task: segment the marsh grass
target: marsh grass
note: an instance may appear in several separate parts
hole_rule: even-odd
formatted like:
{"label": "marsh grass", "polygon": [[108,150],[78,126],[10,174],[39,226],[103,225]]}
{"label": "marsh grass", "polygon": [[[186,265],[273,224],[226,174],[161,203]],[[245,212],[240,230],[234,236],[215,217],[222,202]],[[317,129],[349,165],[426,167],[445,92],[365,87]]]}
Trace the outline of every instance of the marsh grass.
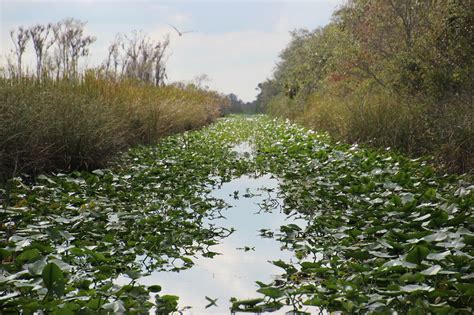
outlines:
{"label": "marsh grass", "polygon": [[[287,112],[282,112],[282,109],[289,109],[295,106],[286,100],[279,101],[276,96],[270,105],[270,111],[275,115],[291,118],[318,131],[328,132],[334,139],[354,143],[364,143],[379,148],[385,148],[389,147],[414,157],[425,156],[431,156],[435,164],[442,171],[446,170],[459,173],[472,172],[474,161],[472,153],[474,149],[473,145],[474,131],[473,127],[474,115],[472,104],[465,102],[444,104],[438,102],[435,106],[431,100],[403,97],[377,89],[372,88],[345,95],[336,89],[326,89],[313,94],[302,102],[304,109],[291,115]],[[294,103],[298,100],[290,100]]]}
{"label": "marsh grass", "polygon": [[158,87],[129,80],[115,81],[91,71],[80,80],[38,80],[26,78],[19,80],[0,78],[0,179],[5,179],[23,173],[35,174],[42,171],[84,169],[91,169],[103,166],[119,152],[135,145],[156,143],[161,137],[177,132],[198,128],[213,121],[220,113],[220,106],[225,102],[218,94],[191,86],[170,86]]}

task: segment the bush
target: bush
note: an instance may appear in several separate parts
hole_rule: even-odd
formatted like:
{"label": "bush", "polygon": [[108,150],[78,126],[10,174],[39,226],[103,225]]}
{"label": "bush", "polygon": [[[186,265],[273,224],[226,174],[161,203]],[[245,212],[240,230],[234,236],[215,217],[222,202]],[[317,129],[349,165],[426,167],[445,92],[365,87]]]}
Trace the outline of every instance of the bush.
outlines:
{"label": "bush", "polygon": [[414,156],[433,155],[441,169],[457,172],[472,172],[474,168],[474,133],[473,129],[474,113],[472,102],[473,34],[474,16],[471,3],[459,1],[381,1],[350,0],[335,12],[332,22],[326,26],[312,31],[300,30],[293,32],[292,40],[282,53],[273,78],[259,85],[261,91],[257,99],[257,107],[272,114],[297,120],[314,129],[326,131],[338,140],[367,143],[377,147],[391,147]]}

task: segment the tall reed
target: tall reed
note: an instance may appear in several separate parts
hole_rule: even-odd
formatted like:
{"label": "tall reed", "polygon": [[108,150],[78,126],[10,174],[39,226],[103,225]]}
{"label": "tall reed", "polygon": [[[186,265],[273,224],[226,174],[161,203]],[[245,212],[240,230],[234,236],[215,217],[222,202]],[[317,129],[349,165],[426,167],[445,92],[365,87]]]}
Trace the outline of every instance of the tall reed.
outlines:
{"label": "tall reed", "polygon": [[0,78],[0,178],[4,179],[23,173],[36,173],[44,171],[82,169],[91,169],[104,166],[115,155],[133,145],[156,143],[161,137],[173,133],[200,127],[211,122],[220,115],[220,108],[227,101],[215,92],[199,89],[194,86],[167,86],[159,87],[133,80],[113,80],[90,70],[81,80],[44,80],[40,81],[29,78],[15,79]]}

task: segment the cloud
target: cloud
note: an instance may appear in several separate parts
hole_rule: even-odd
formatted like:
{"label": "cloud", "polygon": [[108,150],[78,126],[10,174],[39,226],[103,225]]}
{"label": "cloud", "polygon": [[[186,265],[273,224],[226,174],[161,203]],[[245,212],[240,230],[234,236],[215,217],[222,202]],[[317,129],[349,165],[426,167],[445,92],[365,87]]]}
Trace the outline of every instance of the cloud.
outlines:
{"label": "cloud", "polygon": [[[156,39],[162,39],[166,34],[170,35],[171,42],[167,67],[169,80],[174,81],[188,81],[201,74],[206,73],[212,80],[208,85],[212,88],[224,93],[234,93],[246,101],[254,99],[256,95],[256,85],[270,76],[278,59],[278,55],[290,40],[289,32],[295,28],[306,27],[311,28],[328,22],[331,10],[344,0],[331,0],[287,2],[277,1],[269,5],[265,0],[257,2],[213,1],[209,2],[179,1],[157,1],[145,0],[133,3],[122,0],[73,0],[68,2],[52,0],[47,1],[41,0],[0,0],[0,5],[4,11],[0,10],[0,63],[5,64],[5,58],[1,58],[13,47],[7,30],[22,25],[29,25],[39,22],[54,22],[69,15],[88,22],[87,27],[88,33],[97,37],[97,41],[91,47],[87,65],[99,65],[106,58],[107,48],[117,32],[128,33],[135,29],[142,30]],[[174,25],[182,30],[194,30],[195,32],[179,36],[167,23]],[[34,58],[31,49],[25,57],[25,63],[33,64]]]}
{"label": "cloud", "polygon": [[266,32],[255,30],[250,30],[212,34],[199,32],[186,34],[180,37],[166,28],[161,28],[152,33],[154,38],[162,38],[167,34],[171,34],[170,55],[168,62],[168,76],[170,80],[191,80],[198,74],[205,73],[211,78],[210,87],[226,93],[237,93],[243,100],[252,100],[256,94],[255,88],[259,82],[263,81],[270,75],[279,52],[289,40],[289,33],[284,31],[274,32]]}

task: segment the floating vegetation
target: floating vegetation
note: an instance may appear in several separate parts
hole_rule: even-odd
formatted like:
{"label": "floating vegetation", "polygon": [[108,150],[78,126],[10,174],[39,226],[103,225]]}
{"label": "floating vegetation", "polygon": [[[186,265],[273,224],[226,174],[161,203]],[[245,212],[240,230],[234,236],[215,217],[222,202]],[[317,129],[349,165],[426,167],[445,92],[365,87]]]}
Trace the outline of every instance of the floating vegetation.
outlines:
{"label": "floating vegetation", "polygon": [[[411,160],[388,151],[383,153],[329,141],[327,137],[289,123],[260,116],[252,120],[237,117],[225,118],[210,127],[165,138],[157,146],[133,148],[108,169],[38,176],[31,184],[16,178],[1,190],[1,243],[0,308],[5,312],[33,313],[41,310],[48,313],[146,313],[153,308],[161,315],[178,310],[178,296],[161,294],[161,284],[141,285],[138,280],[156,270],[177,271],[193,267],[195,256],[214,257],[213,247],[230,234],[232,229],[208,223],[208,218],[219,217],[226,208],[225,202],[210,195],[212,189],[245,174],[259,175],[272,174],[279,178],[282,204],[270,199],[261,205],[263,212],[278,207],[287,215],[304,219],[306,225],[286,224],[276,231],[261,228],[261,236],[281,242],[281,246],[294,252],[293,261],[276,260],[271,263],[282,269],[282,275],[270,283],[259,282],[254,299],[241,300],[232,297],[232,311],[260,312],[277,310],[289,305],[296,311],[308,306],[315,306],[328,311],[390,313],[472,313],[474,285],[473,280],[473,191],[474,187],[468,178],[436,174],[425,162]],[[243,157],[232,148],[245,141],[255,150]],[[125,274],[130,280],[130,284],[118,285],[114,280]],[[241,189],[234,197],[252,197],[249,192]],[[248,254],[243,246],[242,255]]]}

